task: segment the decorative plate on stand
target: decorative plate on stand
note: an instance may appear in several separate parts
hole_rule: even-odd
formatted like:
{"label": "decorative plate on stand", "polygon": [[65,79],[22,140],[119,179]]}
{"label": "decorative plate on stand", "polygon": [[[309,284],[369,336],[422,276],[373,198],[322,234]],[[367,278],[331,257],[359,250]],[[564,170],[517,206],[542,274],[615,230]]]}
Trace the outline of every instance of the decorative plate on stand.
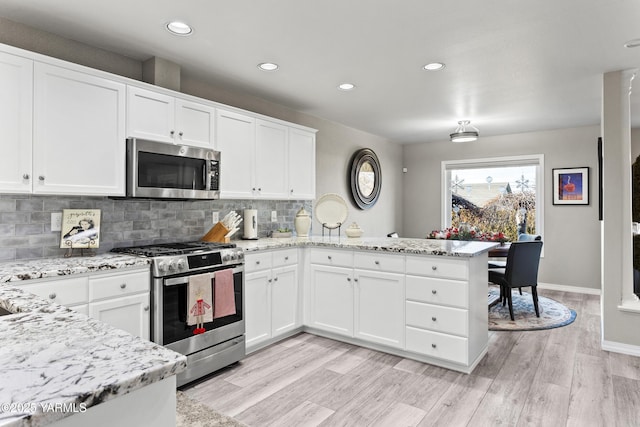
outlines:
{"label": "decorative plate on stand", "polygon": [[321,196],[316,203],[315,208],[315,218],[328,229],[336,229],[346,222],[348,214],[348,208],[344,199],[337,194],[332,193],[328,193]]}

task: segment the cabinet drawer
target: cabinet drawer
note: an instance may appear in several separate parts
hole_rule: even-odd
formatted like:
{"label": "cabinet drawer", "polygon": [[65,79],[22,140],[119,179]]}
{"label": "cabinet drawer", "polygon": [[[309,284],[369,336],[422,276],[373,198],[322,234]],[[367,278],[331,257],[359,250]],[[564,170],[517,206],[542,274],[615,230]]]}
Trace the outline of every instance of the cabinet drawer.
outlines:
{"label": "cabinet drawer", "polygon": [[349,267],[353,267],[353,252],[351,251],[316,249],[312,249],[310,253],[310,262],[313,264],[329,265],[334,266]]}
{"label": "cabinet drawer", "polygon": [[273,252],[273,268],[278,267],[292,265],[297,265],[298,261],[298,249],[288,249],[286,250],[280,250]]}
{"label": "cabinet drawer", "polygon": [[89,283],[90,295],[92,301],[102,299],[128,295],[143,292],[148,292],[150,288],[150,277],[148,271],[140,271],[131,273],[117,274],[100,277],[89,277]]}
{"label": "cabinet drawer", "polygon": [[267,269],[271,269],[272,265],[272,252],[257,252],[255,253],[245,254],[245,272],[249,272]]}
{"label": "cabinet drawer", "polygon": [[447,278],[461,280],[468,280],[468,262],[464,259],[454,259],[443,257],[420,257],[408,256],[406,262],[406,274],[412,274],[440,278]]}
{"label": "cabinet drawer", "polygon": [[468,308],[468,283],[459,281],[412,276],[406,275],[406,299],[415,301],[441,305],[445,305],[462,308]]}
{"label": "cabinet drawer", "polygon": [[88,303],[89,298],[88,283],[86,276],[81,278],[73,278],[23,285],[21,288],[29,292],[53,302],[66,306]]}
{"label": "cabinet drawer", "polygon": [[468,365],[468,340],[469,339],[406,326],[406,350],[425,355],[465,365]]}
{"label": "cabinet drawer", "polygon": [[428,329],[434,331],[457,335],[464,337],[468,337],[468,311],[463,309],[439,306],[410,301],[406,301],[406,325],[411,326]]}
{"label": "cabinet drawer", "polygon": [[354,256],[354,264],[355,268],[371,270],[383,271],[400,273],[404,273],[405,263],[404,256],[378,253],[374,252],[357,252]]}

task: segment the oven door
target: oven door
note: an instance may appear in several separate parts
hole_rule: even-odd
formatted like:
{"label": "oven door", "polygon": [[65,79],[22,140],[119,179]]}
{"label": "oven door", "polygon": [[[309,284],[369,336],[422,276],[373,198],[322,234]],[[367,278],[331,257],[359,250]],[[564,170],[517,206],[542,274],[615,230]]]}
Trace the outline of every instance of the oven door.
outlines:
{"label": "oven door", "polygon": [[[234,284],[235,308],[235,314],[215,319],[211,322],[203,323],[204,333],[194,334],[196,325],[187,325],[188,303],[188,288],[189,276],[185,276],[157,279],[153,289],[154,311],[152,325],[153,341],[183,354],[190,354],[220,343],[243,335],[245,331],[244,312],[244,267],[241,265],[232,267]],[[198,274],[205,272],[213,272],[223,270],[219,268],[206,271],[199,271]],[[213,298],[215,298],[214,292],[212,291]]]}

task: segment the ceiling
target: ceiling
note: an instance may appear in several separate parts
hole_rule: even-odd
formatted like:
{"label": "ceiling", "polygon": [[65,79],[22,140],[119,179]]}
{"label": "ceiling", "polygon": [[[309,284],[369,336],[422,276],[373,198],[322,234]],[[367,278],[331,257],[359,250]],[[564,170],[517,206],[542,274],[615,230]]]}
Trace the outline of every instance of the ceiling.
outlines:
{"label": "ceiling", "polygon": [[[141,60],[157,56],[180,64],[182,74],[239,92],[251,94],[282,105],[402,143],[445,140],[456,127],[458,120],[467,119],[485,136],[600,124],[602,73],[640,67],[640,48],[626,49],[623,43],[640,37],[640,2],[636,0],[585,1],[581,0],[532,1],[516,0],[347,0],[272,0],[268,1],[172,0],[1,0],[0,16],[32,27]],[[189,37],[172,36],[163,26],[173,19],[189,23],[196,31]],[[281,65],[276,72],[261,72],[256,65],[267,60]],[[427,73],[422,66],[435,60],[447,64],[443,70]],[[348,92],[337,90],[338,83],[355,83],[356,89]],[[633,96],[632,109],[640,118],[640,103]]]}

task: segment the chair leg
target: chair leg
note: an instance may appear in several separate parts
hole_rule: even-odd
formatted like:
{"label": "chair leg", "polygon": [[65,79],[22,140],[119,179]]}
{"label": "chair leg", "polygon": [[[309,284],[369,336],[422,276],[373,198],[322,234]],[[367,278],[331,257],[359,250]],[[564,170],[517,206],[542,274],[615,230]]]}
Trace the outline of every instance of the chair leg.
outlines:
{"label": "chair leg", "polygon": [[530,287],[532,288],[532,296],[535,310],[537,318],[538,317],[540,317],[539,310],[538,299],[537,290],[537,286],[533,285],[535,286]]}
{"label": "chair leg", "polygon": [[519,289],[519,294],[522,295],[522,288],[521,287],[517,289]]}
{"label": "chair leg", "polygon": [[505,287],[507,291],[507,296],[509,311],[511,320],[514,321],[514,317],[512,301],[512,295],[511,288]]}

